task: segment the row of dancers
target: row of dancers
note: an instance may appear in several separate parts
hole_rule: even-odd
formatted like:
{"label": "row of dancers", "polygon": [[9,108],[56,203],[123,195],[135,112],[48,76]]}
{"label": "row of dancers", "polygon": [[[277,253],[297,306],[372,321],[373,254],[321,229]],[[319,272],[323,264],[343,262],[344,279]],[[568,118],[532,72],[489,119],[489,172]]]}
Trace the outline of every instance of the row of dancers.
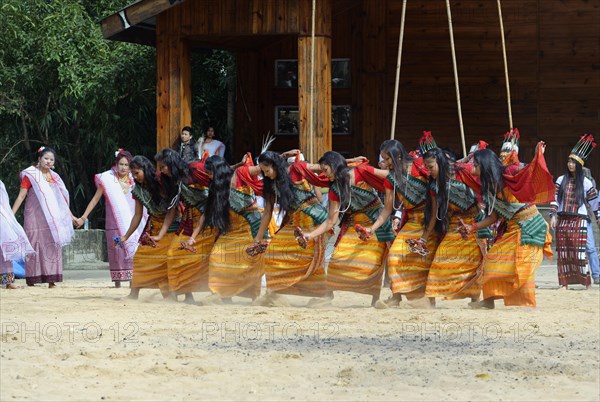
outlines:
{"label": "row of dancers", "polygon": [[[379,309],[398,305],[404,296],[408,300],[427,298],[433,307],[436,298],[457,299],[468,298],[470,308],[494,308],[496,299],[503,299],[506,306],[536,306],[534,275],[544,256],[551,257],[551,235],[535,204],[554,202],[557,228],[572,226],[571,196],[560,193],[566,181],[570,192],[579,184],[577,174],[592,150],[592,136],[583,136],[569,156],[568,175],[561,176],[555,185],[544,161],[545,143],[539,142],[532,162],[526,165],[518,161],[518,129],[506,133],[500,158],[481,140],[463,160],[456,161],[451,153],[438,147],[430,133],[424,133],[417,151],[408,152],[398,140],[387,140],[380,147],[383,170],[370,166],[365,158],[344,159],[338,152],[328,151],[315,163],[301,161],[297,149],[280,154],[265,149],[254,162],[248,153],[238,165],[231,166],[217,154],[187,164],[175,150],[165,149],[156,154],[154,160],[122,150],[117,151],[113,168],[94,177],[98,190],[79,219],[68,210],[68,192],[58,174],[53,169],[56,152],[48,147],[39,150],[38,164],[21,172],[21,189],[11,211],[15,213],[26,198],[24,233],[10,213],[10,238],[2,230],[2,279],[9,287],[12,283],[7,261],[26,254],[26,284],[49,283],[50,288],[62,280],[61,248],[71,240],[74,226],[80,227],[103,195],[106,202],[106,234],[109,245],[109,263],[113,282],[131,281],[131,298],[137,298],[141,289],[158,288],[166,299],[185,294],[185,301],[194,303],[193,292],[210,291],[201,304],[223,303],[235,296],[247,297],[262,305],[286,305],[284,294],[309,296],[311,306],[329,302],[335,291],[351,291],[371,296],[371,304]],[[559,245],[559,284],[590,284],[587,258],[581,258],[581,239],[572,237],[567,229]],[[336,224],[339,229],[328,264],[324,254],[329,235]],[[380,300],[385,265],[392,293],[388,300]],[[595,213],[598,220],[597,193],[586,189],[585,198],[595,202]],[[260,298],[262,275],[266,277],[267,292]],[[327,189],[327,208],[320,201],[321,189]],[[401,222],[393,222],[393,212],[402,211]],[[2,198],[2,219],[9,197]],[[571,175],[571,161],[578,163]]]}

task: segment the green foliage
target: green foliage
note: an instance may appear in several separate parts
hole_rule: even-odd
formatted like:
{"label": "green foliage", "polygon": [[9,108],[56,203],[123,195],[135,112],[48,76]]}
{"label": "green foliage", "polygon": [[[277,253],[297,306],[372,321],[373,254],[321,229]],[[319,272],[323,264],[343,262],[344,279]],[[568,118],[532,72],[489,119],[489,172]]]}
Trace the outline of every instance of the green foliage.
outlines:
{"label": "green foliage", "polygon": [[116,148],[130,149],[135,153],[152,154],[154,150],[155,130],[155,50],[152,48],[104,40],[97,20],[125,6],[126,1],[106,0],[101,1],[43,0],[5,0],[0,8],[0,129],[3,134],[0,138],[0,166],[11,197],[15,195],[18,188],[18,171],[35,161],[35,150],[42,144],[53,146],[58,152],[57,169],[71,193],[74,213],[81,213],[94,191],[93,175],[111,166]]}
{"label": "green foliage", "polygon": [[[56,171],[60,174],[71,194],[71,210],[79,216],[95,192],[93,175],[109,168],[113,162],[115,149],[122,148],[151,157],[155,154],[156,124],[156,57],[155,48],[107,40],[101,34],[100,20],[130,4],[134,0],[1,0],[0,5],[0,177],[5,183],[12,200],[19,191],[19,171],[35,162],[35,151],[42,145],[49,145],[57,150]],[[227,89],[235,84],[235,65],[232,54],[221,51],[203,51],[193,57],[193,118],[198,133],[209,124],[214,125],[220,138],[226,141]],[[96,208],[91,217],[93,227],[102,227],[104,216],[103,208]]]}

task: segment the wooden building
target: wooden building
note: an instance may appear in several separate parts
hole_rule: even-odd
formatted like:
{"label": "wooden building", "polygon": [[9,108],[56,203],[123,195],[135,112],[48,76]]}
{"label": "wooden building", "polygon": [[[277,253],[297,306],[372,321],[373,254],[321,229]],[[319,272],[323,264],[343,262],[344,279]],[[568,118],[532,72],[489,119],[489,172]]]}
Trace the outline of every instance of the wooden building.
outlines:
{"label": "wooden building", "polygon": [[[402,4],[402,0],[316,0],[314,10],[312,0],[141,0],[101,21],[105,38],[157,46],[157,149],[169,145],[191,118],[190,53],[196,48],[226,48],[236,53],[238,69],[234,155],[259,148],[262,136],[270,131],[278,137],[275,148],[281,150],[300,146],[313,159],[329,149],[376,159],[379,144],[390,136]],[[600,0],[502,0],[502,10],[506,42],[513,122],[521,131],[521,159],[528,162],[538,139],[549,143],[546,153],[549,168],[555,175],[565,171],[567,155],[579,136],[588,132],[600,137]],[[439,145],[462,151],[446,4],[444,0],[407,0],[395,138],[414,149],[423,130],[431,130]],[[487,140],[496,152],[509,125],[500,25],[496,0],[452,0],[451,8],[466,146],[480,139]],[[596,150],[587,162],[596,177],[600,179],[600,150]]]}

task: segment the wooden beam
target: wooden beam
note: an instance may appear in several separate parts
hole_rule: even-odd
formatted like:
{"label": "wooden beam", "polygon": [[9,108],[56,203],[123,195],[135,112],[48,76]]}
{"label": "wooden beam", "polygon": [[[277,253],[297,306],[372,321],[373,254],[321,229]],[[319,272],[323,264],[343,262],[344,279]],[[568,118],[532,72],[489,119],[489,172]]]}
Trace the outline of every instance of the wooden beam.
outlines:
{"label": "wooden beam", "polygon": [[163,12],[184,2],[186,0],[141,0],[101,20],[102,33],[105,38],[110,38],[129,28],[158,15]]}
{"label": "wooden beam", "polygon": [[[299,123],[299,146],[308,160],[316,162],[323,153],[331,150],[332,140],[331,85],[331,38],[322,36],[314,38],[315,44],[314,58],[311,63],[311,37],[298,37],[298,79]],[[311,68],[314,68],[314,88],[311,110]],[[312,110],[312,119],[310,115]]]}
{"label": "wooden beam", "polygon": [[[316,162],[323,153],[332,149],[331,72],[331,27],[332,5],[331,0],[320,0],[315,2],[314,19],[314,49],[312,36],[313,30],[313,0],[298,0],[300,33],[298,40],[298,93],[299,115],[299,146],[308,160]],[[312,88],[311,85],[311,71],[312,73]]]}
{"label": "wooden beam", "polygon": [[191,126],[191,70],[189,48],[188,43],[180,36],[181,12],[176,8],[161,14],[157,17],[157,36],[156,40],[157,48],[156,52],[157,58],[157,150],[174,146],[183,126]]}

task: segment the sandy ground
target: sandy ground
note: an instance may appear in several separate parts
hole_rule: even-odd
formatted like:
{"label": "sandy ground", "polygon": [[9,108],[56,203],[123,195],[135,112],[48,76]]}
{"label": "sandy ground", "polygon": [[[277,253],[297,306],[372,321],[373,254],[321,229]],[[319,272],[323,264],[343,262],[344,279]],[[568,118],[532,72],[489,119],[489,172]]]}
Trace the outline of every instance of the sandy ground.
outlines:
{"label": "sandy ground", "polygon": [[398,400],[599,400],[600,390],[600,293],[597,285],[586,291],[581,286],[567,291],[558,291],[554,264],[538,269],[538,307],[534,309],[498,306],[494,311],[473,311],[466,308],[466,301],[440,301],[436,310],[421,309],[416,305],[384,310],[369,308],[370,296],[338,292],[330,308],[305,308],[307,298],[289,297],[292,307],[279,308],[253,307],[244,299],[234,298],[232,305],[203,307],[162,301],[158,291],[143,290],[139,301],[120,300],[129,290],[112,288],[106,271],[65,272],[66,280],[56,289],[41,287],[0,291],[1,342],[0,399],[7,400]]}

